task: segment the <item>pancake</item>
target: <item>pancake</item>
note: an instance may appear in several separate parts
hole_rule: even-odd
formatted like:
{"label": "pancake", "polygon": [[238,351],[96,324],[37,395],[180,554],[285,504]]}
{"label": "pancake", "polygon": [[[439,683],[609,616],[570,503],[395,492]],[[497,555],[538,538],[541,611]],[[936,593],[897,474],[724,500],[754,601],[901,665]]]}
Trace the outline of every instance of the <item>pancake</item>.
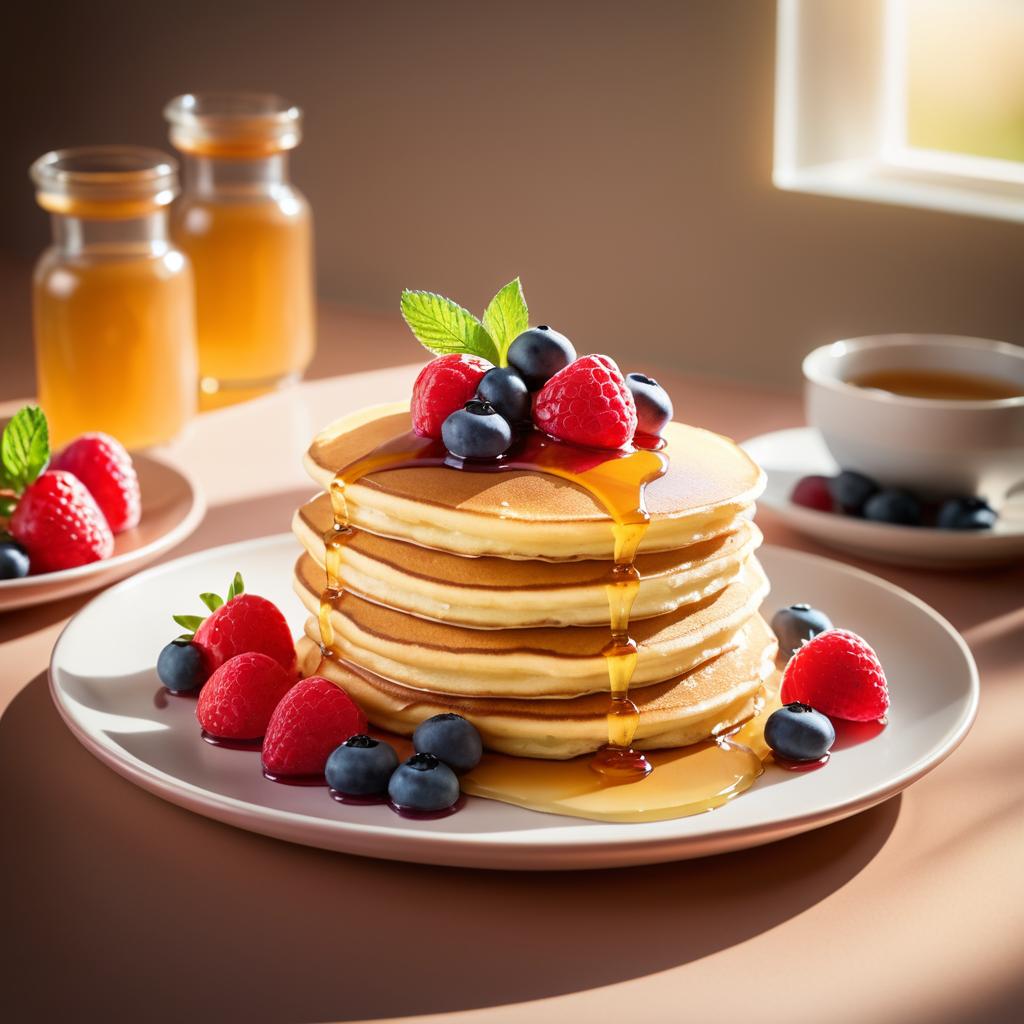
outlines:
{"label": "pancake", "polygon": [[[346,588],[372,601],[425,618],[477,628],[487,628],[609,624],[609,610],[606,589],[610,564],[597,560],[554,562],[504,559],[491,556],[468,558],[358,531],[340,550],[340,573]],[[762,540],[759,529],[745,520],[732,532],[677,551],[641,554],[634,563],[642,581],[630,615],[633,621],[660,615],[707,598],[738,578],[745,560]],[[297,510],[292,529],[310,556],[322,567],[325,559],[324,535],[333,522],[329,496],[323,494]]]}
{"label": "pancake", "polygon": [[[427,620],[376,604],[347,591],[332,612],[333,649],[347,660],[391,680],[418,689],[469,696],[551,698],[571,697],[608,690],[607,660],[602,653],[609,641],[609,626],[548,627],[478,630]],[[639,648],[632,686],[638,688],[679,675],[735,646],[737,634],[757,610],[769,586],[756,558],[750,557],[740,578],[709,598],[673,612],[631,624],[630,633]],[[326,575],[307,554],[296,563],[295,590],[313,617],[306,633],[319,642],[318,614]]]}
{"label": "pancake", "polygon": [[[560,560],[613,558],[611,519],[599,501],[584,489],[564,479],[538,471],[467,472],[436,465],[373,472],[346,488],[351,525],[379,535],[461,555]],[[669,466],[667,473],[646,487],[646,505],[652,521],[640,544],[641,552],[680,549],[734,531],[739,521],[752,516],[752,504],[764,487],[765,477],[759,467],[731,440],[698,428],[671,422],[664,432]],[[335,474],[382,444],[411,429],[407,408],[393,405],[368,409],[335,422],[316,437],[305,458],[306,469],[322,490],[328,489]]]}
{"label": "pancake", "polygon": [[[343,687],[360,706],[376,727],[409,736],[421,721],[438,713],[453,712],[466,717],[477,727],[487,748],[516,756],[565,759],[596,750],[607,742],[607,692],[560,701],[462,697],[411,689],[333,659],[322,660],[317,643],[304,637],[298,646],[302,675],[320,674]],[[740,632],[736,647],[681,677],[630,692],[641,714],[634,743],[640,750],[688,745],[718,733],[751,715],[757,691],[773,670],[777,645],[771,632],[760,616],[753,616]]]}

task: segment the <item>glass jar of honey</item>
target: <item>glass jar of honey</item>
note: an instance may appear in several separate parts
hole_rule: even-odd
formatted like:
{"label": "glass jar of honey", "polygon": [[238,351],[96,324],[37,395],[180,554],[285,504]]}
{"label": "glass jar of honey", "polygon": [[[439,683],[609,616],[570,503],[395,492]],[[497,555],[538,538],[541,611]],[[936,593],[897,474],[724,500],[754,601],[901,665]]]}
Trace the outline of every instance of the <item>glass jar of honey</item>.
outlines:
{"label": "glass jar of honey", "polygon": [[39,401],[48,418],[52,443],[59,445],[86,431],[103,430],[133,449],[164,442],[176,435],[195,412],[197,371],[193,281],[188,259],[168,240],[167,208],[177,193],[177,162],[159,151],[127,146],[96,146],[48,152],[30,168],[40,206],[52,215],[53,243],[37,262],[33,286],[34,327]]}
{"label": "glass jar of honey", "polygon": [[301,111],[270,94],[210,93],[176,97],[165,109],[172,144],[184,155],[184,191],[171,216],[174,240],[188,254],[195,271],[200,374],[200,405],[210,407],[250,397],[298,379],[313,357],[315,341],[312,222],[309,204],[288,179],[288,153],[301,138]]}

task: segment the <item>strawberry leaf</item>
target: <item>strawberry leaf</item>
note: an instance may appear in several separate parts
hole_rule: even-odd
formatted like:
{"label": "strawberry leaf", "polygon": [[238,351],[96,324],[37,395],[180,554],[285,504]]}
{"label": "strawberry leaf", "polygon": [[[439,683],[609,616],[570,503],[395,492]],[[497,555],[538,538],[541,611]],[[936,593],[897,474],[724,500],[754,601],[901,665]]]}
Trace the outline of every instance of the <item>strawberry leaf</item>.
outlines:
{"label": "strawberry leaf", "polygon": [[483,315],[483,324],[497,348],[499,359],[498,365],[507,366],[507,352],[514,339],[529,327],[529,318],[528,309],[519,277],[502,287],[491,301]]}
{"label": "strawberry leaf", "polygon": [[35,480],[49,462],[50,453],[47,422],[42,410],[35,406],[24,406],[7,424],[0,442],[0,474],[3,485],[19,494]]}
{"label": "strawberry leaf", "polygon": [[424,347],[434,354],[460,353],[480,356],[496,364],[499,357],[498,349],[482,323],[471,313],[451,300],[431,292],[405,289],[401,298],[401,313],[411,331]]}
{"label": "strawberry leaf", "polygon": [[224,604],[223,599],[217,594],[209,592],[200,593],[200,599],[206,606],[210,612],[214,612]]}
{"label": "strawberry leaf", "polygon": [[236,572],[227,592],[227,602],[244,593],[244,583],[240,573]]}
{"label": "strawberry leaf", "polygon": [[204,620],[202,616],[190,615],[173,615],[172,617],[174,622],[189,631],[188,638],[191,639],[195,632],[200,626]]}

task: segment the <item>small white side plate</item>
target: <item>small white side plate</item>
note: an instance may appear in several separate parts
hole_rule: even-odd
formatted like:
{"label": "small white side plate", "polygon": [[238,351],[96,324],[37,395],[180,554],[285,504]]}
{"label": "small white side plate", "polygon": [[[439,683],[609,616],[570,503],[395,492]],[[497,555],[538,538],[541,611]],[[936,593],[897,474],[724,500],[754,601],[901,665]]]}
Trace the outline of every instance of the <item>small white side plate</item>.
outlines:
{"label": "small white side plate", "polygon": [[803,600],[827,610],[833,620],[866,636],[875,647],[889,675],[893,703],[887,728],[867,742],[834,751],[830,764],[817,771],[793,774],[771,765],[750,791],[711,813],[669,821],[638,824],[606,824],[543,814],[473,797],[459,813],[434,822],[402,819],[384,806],[355,807],[334,803],[324,789],[281,786],[261,777],[258,753],[217,749],[200,740],[194,700],[166,696],[152,667],[159,651],[175,632],[169,613],[197,607],[197,595],[242,570],[248,590],[277,602],[297,634],[305,615],[289,586],[297,546],[290,534],[209,550],[149,570],[98,595],[70,622],[54,648],[50,670],[51,693],[59,711],[76,737],[103,762],[141,787],[190,810],[251,831],[322,848],[389,859],[484,868],[575,869],[662,862],[755,846],[833,822],[892,797],[933,768],[959,744],[974,719],[978,696],[977,672],[965,643],[945,621],[915,597],[879,579],[827,560],[783,549],[764,548],[762,560],[774,587],[767,609]]}
{"label": "small white side plate", "polygon": [[793,504],[790,499],[795,483],[806,475],[835,475],[840,469],[827,450],[819,433],[810,426],[772,432],[749,439],[741,445],[767,473],[767,485],[758,505],[774,510],[788,525],[828,546],[876,561],[919,568],[965,569],[1009,563],[1024,559],[1024,502],[1018,498],[1007,504],[993,529],[981,531],[956,531],[878,523],[840,514],[823,512]]}
{"label": "small white side plate", "polygon": [[69,569],[11,580],[0,580],[0,612],[64,598],[108,585],[147,565],[189,536],[201,522],[206,506],[199,484],[182,469],[152,455],[134,453],[132,457],[139,477],[142,502],[140,525],[116,536],[114,552],[110,558]]}

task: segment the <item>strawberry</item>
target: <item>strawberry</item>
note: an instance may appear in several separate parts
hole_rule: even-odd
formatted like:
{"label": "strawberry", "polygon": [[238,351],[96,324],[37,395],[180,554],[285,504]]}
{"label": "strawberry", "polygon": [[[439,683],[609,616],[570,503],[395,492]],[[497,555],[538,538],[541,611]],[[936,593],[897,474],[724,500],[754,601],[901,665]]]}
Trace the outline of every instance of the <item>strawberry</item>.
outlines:
{"label": "strawberry", "polygon": [[141,496],[138,478],[131,457],[118,440],[104,433],[87,433],[78,438],[57,455],[51,464],[51,468],[67,471],[77,477],[91,493],[107,520],[113,533],[119,533],[137,526],[141,515]]}
{"label": "strawberry", "polygon": [[491,363],[479,356],[450,353],[436,357],[422,369],[414,382],[411,406],[413,429],[420,436],[441,439],[441,425],[451,413],[462,408],[475,395],[479,382],[487,371],[493,368]]}
{"label": "strawberry", "polygon": [[272,657],[288,672],[294,674],[296,665],[294,642],[286,620],[278,608],[266,598],[244,593],[242,576],[237,572],[229,588],[226,601],[211,592],[199,596],[213,614],[205,618],[194,615],[174,615],[174,621],[194,633],[185,635],[206,652],[211,668],[216,669],[237,655],[256,652]]}
{"label": "strawberry", "polygon": [[637,414],[634,400],[614,360],[602,355],[588,355],[578,359],[551,377],[538,394],[534,405],[533,419],[538,428],[559,439],[572,443],[602,449],[620,449],[631,442],[637,427]]}
{"label": "strawberry", "polygon": [[84,484],[69,473],[60,471],[45,471],[26,488],[19,499],[9,524],[10,532],[28,553],[32,574],[68,569],[110,557],[114,548],[113,535],[103,514]]}
{"label": "strawberry", "polygon": [[42,410],[34,406],[24,406],[5,425],[0,443],[0,528],[4,517],[11,517],[6,527],[28,556],[30,572],[36,574],[72,568],[110,557],[115,546],[108,521],[85,485],[73,475],[59,470],[46,470],[50,457],[48,425]]}
{"label": "strawberry", "polygon": [[870,721],[882,719],[888,710],[890,701],[884,671],[874,651],[860,636],[847,630],[831,629],[816,636],[797,650],[786,667],[781,692],[782,703],[798,702],[809,705],[829,716],[852,721]]}
{"label": "strawberry", "polygon": [[275,708],[294,683],[294,676],[272,658],[264,654],[252,652],[238,655],[225,662],[214,672],[200,692],[196,714],[201,727],[212,736],[225,739],[256,739],[263,736]]}
{"label": "strawberry", "polygon": [[300,681],[291,688],[276,707],[265,732],[262,750],[263,767],[267,773],[281,776],[314,775],[322,774],[332,751],[352,735],[366,732],[368,719],[344,690],[324,678],[313,676]]}

